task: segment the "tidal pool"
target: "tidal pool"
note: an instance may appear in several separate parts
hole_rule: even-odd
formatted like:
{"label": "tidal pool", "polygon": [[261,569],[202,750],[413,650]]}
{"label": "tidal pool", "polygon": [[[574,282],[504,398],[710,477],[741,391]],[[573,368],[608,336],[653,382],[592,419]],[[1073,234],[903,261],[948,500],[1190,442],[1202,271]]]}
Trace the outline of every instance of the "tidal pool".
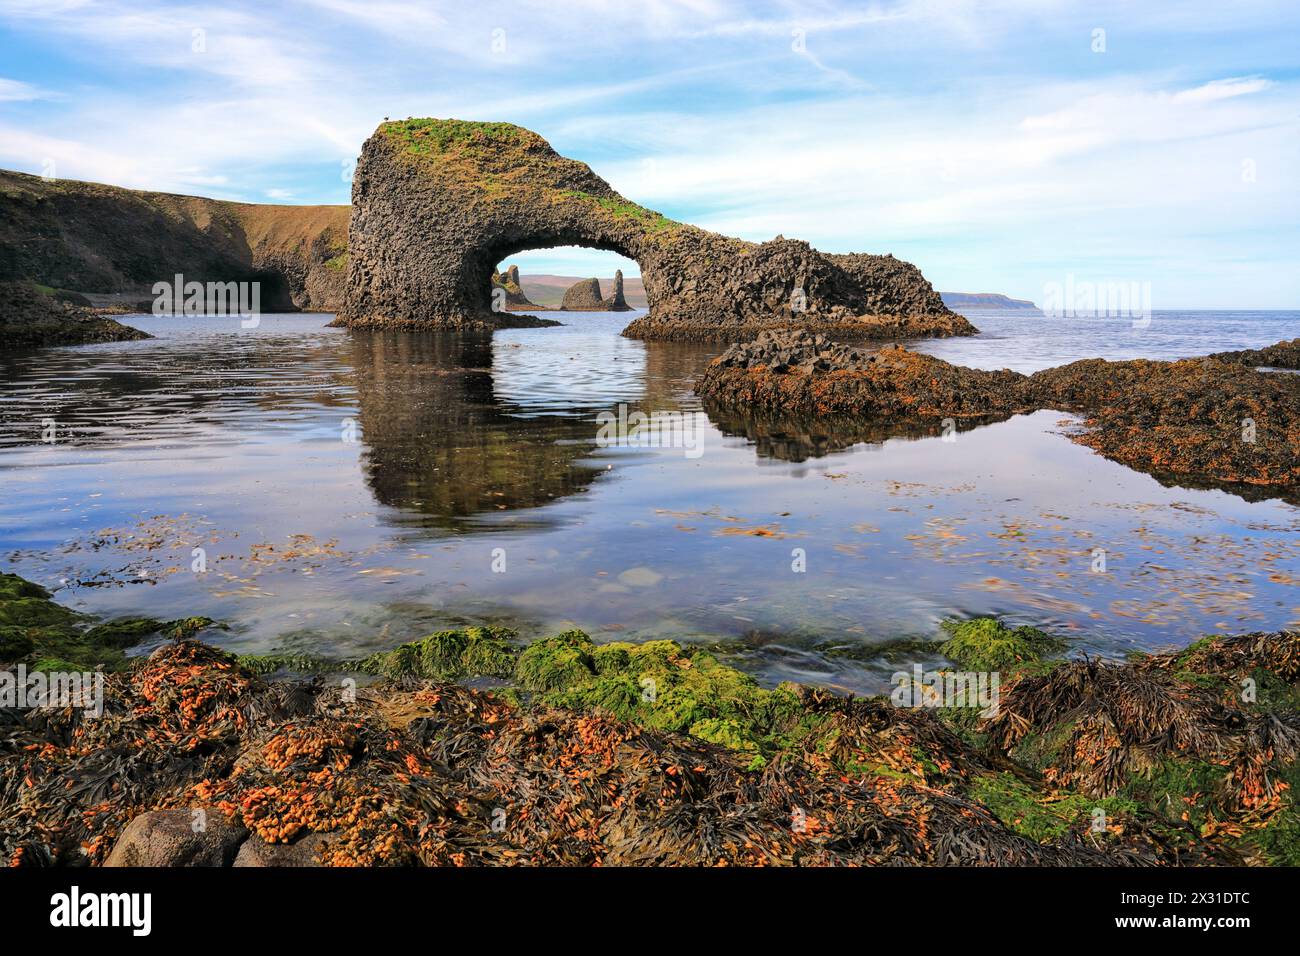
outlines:
{"label": "tidal pool", "polygon": [[[325,327],[331,315],[266,315],[257,329],[241,330],[238,320],[129,317],[157,339],[0,355],[0,557],[5,568],[52,588],[63,603],[98,614],[207,615],[229,625],[209,638],[240,651],[290,649],[357,655],[465,622],[505,622],[530,637],[577,625],[599,640],[663,637],[711,643],[766,681],[796,679],[861,692],[880,691],[896,666],[887,646],[901,639],[936,639],[941,618],[989,612],[1061,632],[1075,652],[1108,655],[1185,644],[1203,634],[1272,629],[1300,623],[1300,509],[1280,500],[1247,501],[1226,491],[1164,486],[1067,440],[1076,418],[1047,410],[942,437],[892,434],[886,422],[846,434],[824,426],[781,431],[743,417],[706,415],[690,386],[716,348],[620,339],[630,314],[553,313],[565,326],[473,336],[358,333]],[[952,362],[1028,371],[1087,356],[1168,358],[1268,344],[1300,333],[1298,313],[1157,313],[1145,329],[1120,320],[1054,320],[1030,313],[968,313],[983,336],[915,344]],[[640,412],[675,424],[657,448],[603,440],[600,423]]]}

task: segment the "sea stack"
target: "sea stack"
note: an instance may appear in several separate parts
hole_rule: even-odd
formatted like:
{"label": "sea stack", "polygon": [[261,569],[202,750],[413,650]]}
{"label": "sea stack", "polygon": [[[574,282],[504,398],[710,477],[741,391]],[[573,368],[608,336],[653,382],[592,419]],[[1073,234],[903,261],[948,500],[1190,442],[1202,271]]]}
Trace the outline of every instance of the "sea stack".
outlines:
{"label": "sea stack", "polygon": [[603,302],[605,310],[618,312],[631,310],[624,297],[624,282],[621,270],[616,270],[613,282],[613,290],[611,296]]}
{"label": "sea stack", "polygon": [[561,307],[565,311],[604,311],[606,307],[602,298],[602,294],[598,278],[587,278],[579,281],[569,288],[565,293]]}

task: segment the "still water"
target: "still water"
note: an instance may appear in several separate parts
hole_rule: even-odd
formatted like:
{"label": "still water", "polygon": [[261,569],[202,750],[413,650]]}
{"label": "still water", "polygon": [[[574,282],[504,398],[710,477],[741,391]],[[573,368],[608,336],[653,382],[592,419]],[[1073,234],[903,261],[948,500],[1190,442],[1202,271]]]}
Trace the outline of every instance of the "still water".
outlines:
{"label": "still water", "polygon": [[[952,441],[867,427],[846,435],[819,425],[796,430],[704,412],[690,387],[717,347],[627,341],[616,334],[635,314],[554,314],[564,327],[497,332],[493,337],[350,332],[326,327],[329,315],[273,315],[246,331],[237,320],[129,317],[155,340],[0,354],[0,566],[54,588],[60,601],[96,614],[206,615],[229,624],[207,638],[236,650],[304,649],[356,655],[467,622],[509,623],[527,638],[578,625],[600,640],[666,637],[719,644],[729,658],[768,681],[793,679],[867,693],[881,690],[896,665],[881,647],[902,638],[936,639],[941,618],[991,612],[1058,631],[1080,652],[1119,656],[1131,649],[1182,645],[1205,633],[1271,629],[1300,623],[1300,508],[1279,500],[1249,502],[1225,491],[1172,487],[1102,458],[1062,436],[1076,419],[1048,410],[961,432]],[[1170,358],[1268,344],[1300,334],[1300,313],[1157,313],[1145,329],[1124,320],[1050,320],[1034,313],[970,312],[980,337],[917,343],[916,347],[964,365],[1029,371],[1089,356]],[[617,418],[622,413],[679,413],[680,428],[655,448],[602,442],[599,415]]]}

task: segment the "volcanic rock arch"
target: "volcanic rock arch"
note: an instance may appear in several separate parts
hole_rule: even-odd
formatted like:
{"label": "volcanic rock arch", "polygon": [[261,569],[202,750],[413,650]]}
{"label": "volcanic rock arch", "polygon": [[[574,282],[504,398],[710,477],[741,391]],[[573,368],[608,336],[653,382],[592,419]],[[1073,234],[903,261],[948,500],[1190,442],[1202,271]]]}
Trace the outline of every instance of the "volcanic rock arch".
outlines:
{"label": "volcanic rock arch", "polygon": [[822,254],[803,242],[779,238],[759,244],[717,234],[666,217],[624,198],[583,163],[559,155],[538,134],[511,124],[429,119],[384,122],[365,144],[354,175],[347,299],[338,322],[353,327],[452,329],[511,326],[528,317],[491,311],[491,276],[498,263],[525,250],[572,244],[615,252],[639,263],[650,310],[623,333],[632,337],[720,341],[748,338],[761,329],[795,327],[881,336],[974,334],[974,327],[944,306],[939,296],[914,266],[889,256]]}

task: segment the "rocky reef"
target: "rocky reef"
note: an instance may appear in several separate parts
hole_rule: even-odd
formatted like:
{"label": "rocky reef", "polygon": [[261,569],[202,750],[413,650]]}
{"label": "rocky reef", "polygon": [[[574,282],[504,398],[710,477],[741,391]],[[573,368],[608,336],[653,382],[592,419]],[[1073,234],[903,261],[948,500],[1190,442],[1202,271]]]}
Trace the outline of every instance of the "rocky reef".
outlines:
{"label": "rocky reef", "polygon": [[622,197],[584,164],[558,155],[537,133],[509,124],[433,119],[414,119],[383,123],[366,142],[354,178],[347,302],[339,321],[352,327],[431,328],[499,327],[503,318],[488,309],[488,292],[494,264],[525,249],[576,244],[616,252],[639,262],[651,312],[624,330],[632,337],[718,341],[739,340],[765,328],[805,327],[880,336],[973,334],[973,326],[951,311],[915,267],[890,256],[821,254],[805,243],[781,237],[759,244],[715,234],[668,218]]}
{"label": "rocky reef", "polygon": [[152,284],[183,274],[186,281],[215,282],[260,281],[262,308],[272,311],[335,310],[342,304],[347,262],[348,206],[294,206],[236,203],[191,196],[133,190],[101,184],[53,179],[0,170],[0,280],[30,280],[50,287],[86,293],[120,293],[132,302],[152,297]]}
{"label": "rocky reef", "polygon": [[[1119,663],[1063,659],[1064,641],[1029,626],[1011,629],[988,617],[952,622],[931,646],[960,669],[1000,671],[1002,688],[992,709],[899,695],[854,699],[788,683],[767,689],[704,650],[670,641],[596,643],[577,630],[521,646],[512,632],[496,628],[449,630],[355,661],[271,655],[238,658],[192,639],[192,625],[130,661],[98,642],[47,646],[65,636],[66,612],[35,586],[7,574],[0,581],[5,664],[88,669],[102,652],[111,654],[98,717],[72,706],[23,706],[0,709],[0,853],[12,865],[758,865],[1066,865],[1297,864],[1300,829],[1295,790],[1300,739],[1300,633],[1290,631],[1205,640],[1183,651]],[[346,674],[376,676],[368,687],[338,679]]]}
{"label": "rocky reef", "polygon": [[[734,345],[708,367],[695,388],[711,408],[801,420],[833,418],[898,426],[995,419],[1044,408],[1083,413],[1086,426],[1070,437],[1126,465],[1174,483],[1207,482],[1228,487],[1248,497],[1271,496],[1300,500],[1300,381],[1293,374],[1256,372],[1253,361],[1215,356],[1173,362],[1084,360],[1026,376],[1016,372],[969,369],[896,346],[874,351],[837,345],[824,337],[804,331],[762,334],[751,343]],[[1282,343],[1260,353],[1285,362],[1292,344]]]}
{"label": "rocky reef", "polygon": [[87,308],[64,301],[28,282],[0,282],[0,349],[34,348],[59,345],[75,345],[102,342],[137,340],[151,338],[148,334],[92,312]]}
{"label": "rocky reef", "polygon": [[562,302],[561,309],[565,311],[631,311],[632,307],[628,305],[624,297],[623,285],[624,281],[621,270],[616,270],[610,297],[603,297],[598,278],[586,278],[575,283],[565,292]]}

